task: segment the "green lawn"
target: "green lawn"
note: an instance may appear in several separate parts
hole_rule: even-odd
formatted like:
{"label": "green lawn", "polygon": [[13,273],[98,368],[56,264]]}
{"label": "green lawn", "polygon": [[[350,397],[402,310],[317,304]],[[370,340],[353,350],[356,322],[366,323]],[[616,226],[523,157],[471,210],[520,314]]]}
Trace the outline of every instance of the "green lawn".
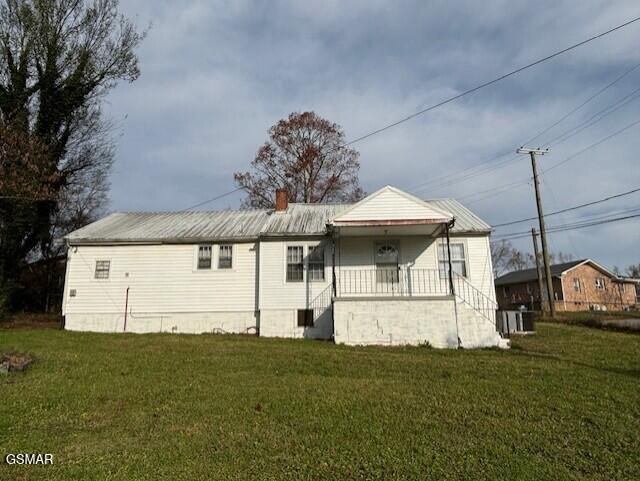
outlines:
{"label": "green lawn", "polygon": [[51,330],[0,330],[0,351],[17,350],[32,352],[38,359],[26,373],[0,376],[0,442],[2,459],[7,452],[38,452],[55,454],[54,466],[23,467],[0,465],[0,479],[84,480],[317,479],[440,479],[555,480],[561,479],[640,480],[640,335],[563,325],[538,324],[539,335],[516,339],[512,350],[445,351],[426,348],[353,348],[312,341],[274,340],[242,336],[136,335],[83,334]]}

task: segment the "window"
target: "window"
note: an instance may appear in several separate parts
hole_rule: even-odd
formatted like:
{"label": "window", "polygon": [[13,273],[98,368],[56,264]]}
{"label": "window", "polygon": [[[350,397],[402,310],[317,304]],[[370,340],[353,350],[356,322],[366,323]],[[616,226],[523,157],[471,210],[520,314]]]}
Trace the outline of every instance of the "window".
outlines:
{"label": "window", "polygon": [[528,295],[529,293],[529,296],[532,292],[531,284],[529,283],[527,283],[526,286],[526,291]]}
{"label": "window", "polygon": [[324,246],[320,245],[313,247],[309,247],[308,260],[308,277],[310,281],[325,281],[325,251]]}
{"label": "window", "polygon": [[581,286],[580,279],[578,278],[573,278],[573,288],[575,292],[581,292]]}
{"label": "window", "polygon": [[212,246],[208,245],[202,245],[198,247],[198,260],[197,269],[210,269],[212,264]]}
{"label": "window", "polygon": [[221,269],[232,269],[233,245],[220,245],[219,249],[218,268]]}
{"label": "window", "polygon": [[504,297],[509,297],[510,295],[510,290],[509,286],[504,286],[503,289],[503,293]]}
{"label": "window", "polygon": [[110,264],[110,260],[97,260],[95,267],[95,279],[109,279]]}
{"label": "window", "polygon": [[376,281],[379,283],[397,283],[399,279],[398,264],[399,258],[397,244],[390,242],[376,244],[375,260],[376,268]]}
{"label": "window", "polygon": [[313,327],[313,309],[302,309],[297,311],[297,318],[298,316],[297,323],[298,327]]}
{"label": "window", "polygon": [[625,291],[625,284],[623,283],[621,283],[617,286],[619,287],[619,291],[622,293],[626,292]]}
{"label": "window", "polygon": [[[454,243],[450,243],[451,259],[451,263],[453,272],[466,278],[467,274],[465,247],[464,243]],[[447,278],[449,273],[448,258],[448,251],[446,243],[439,243],[438,247],[439,271],[442,278]]]}
{"label": "window", "polygon": [[287,261],[286,282],[303,282],[303,246],[287,246]]}
{"label": "window", "polygon": [[605,279],[601,277],[599,277],[595,279],[595,285],[596,289],[600,290],[604,290],[605,288]]}

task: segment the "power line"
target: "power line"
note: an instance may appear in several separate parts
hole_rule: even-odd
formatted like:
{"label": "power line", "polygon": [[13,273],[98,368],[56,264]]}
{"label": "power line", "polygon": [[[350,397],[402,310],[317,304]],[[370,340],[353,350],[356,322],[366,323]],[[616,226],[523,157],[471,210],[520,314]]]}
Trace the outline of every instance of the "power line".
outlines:
{"label": "power line", "polygon": [[359,137],[345,144],[344,147],[349,146],[390,129],[396,126],[406,122],[416,117],[445,105],[468,95],[519,73],[563,54],[618,30],[638,21],[640,17],[636,17],[624,23],[554,53],[521,67],[511,71],[501,76],[460,93],[428,107]]}
{"label": "power line", "polygon": [[[427,186],[436,182],[446,180],[445,182],[432,188],[431,191],[436,191],[449,186],[463,182],[468,179],[491,172],[500,168],[506,164],[510,163],[519,158],[518,156],[514,156],[490,166],[484,166],[505,156],[511,152],[505,152],[488,160],[465,169],[432,179],[422,183],[409,190],[416,192],[430,188]],[[571,138],[617,111],[640,96],[640,88],[634,90],[630,93],[596,113],[583,122],[548,141],[544,144],[548,147],[552,144],[557,145]],[[615,80],[600,90],[560,119],[551,126],[545,129],[532,139],[536,139],[549,130],[560,123],[627,75],[639,67],[640,63],[627,70]]]}
{"label": "power line", "polygon": [[[599,225],[615,222],[623,221],[640,217],[640,214],[632,214],[619,217],[607,218],[605,216],[601,216],[585,221],[567,224],[562,224],[551,227],[546,231],[549,233],[553,233],[562,232],[589,227]],[[530,231],[520,231],[496,237],[495,240],[513,240],[530,236]],[[637,212],[640,208],[634,208],[626,211],[622,211],[617,213],[618,214],[626,212]]]}
{"label": "power line", "polygon": [[224,197],[228,196],[243,189],[243,187],[239,187],[235,189],[219,195],[212,198],[199,203],[188,207],[178,211],[176,211],[176,213],[180,213],[191,210],[204,205],[220,199]]}
{"label": "power line", "polygon": [[579,151],[561,161],[546,169],[541,172],[544,174],[558,167],[580,155],[586,151],[591,149],[626,131],[640,123],[640,119],[631,123],[607,136]]}
{"label": "power line", "polygon": [[570,129],[555,137],[544,144],[548,147],[552,144],[556,145],[565,141],[581,132],[587,128],[597,123],[639,97],[640,89],[639,87],[629,94],[598,112],[585,121]]}
{"label": "power line", "polygon": [[[547,218],[549,216],[556,215],[575,210],[594,205],[602,203],[607,201],[625,196],[638,192],[640,192],[640,187],[632,190],[625,192],[609,196],[602,199],[597,200],[571,207],[556,211],[546,214]],[[537,216],[513,221],[492,225],[494,226],[491,227],[496,228],[516,224],[529,221],[536,220]]]}
{"label": "power line", "polygon": [[640,67],[640,62],[626,71],[621,75],[577,106],[551,125],[543,130],[533,137],[522,144],[523,145],[530,144],[537,139],[554,128],[576,112],[610,88],[639,67]]}

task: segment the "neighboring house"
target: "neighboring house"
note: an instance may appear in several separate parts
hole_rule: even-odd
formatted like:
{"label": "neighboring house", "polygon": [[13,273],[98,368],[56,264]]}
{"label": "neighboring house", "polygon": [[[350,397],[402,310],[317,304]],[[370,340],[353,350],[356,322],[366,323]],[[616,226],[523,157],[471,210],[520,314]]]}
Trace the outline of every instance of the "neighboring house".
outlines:
{"label": "neighboring house", "polygon": [[[551,266],[552,283],[556,310],[563,311],[609,310],[619,311],[633,308],[637,304],[636,284],[633,280],[620,277],[591,259],[584,259]],[[538,287],[537,272],[535,268],[512,272],[502,275],[495,280],[497,299],[500,308],[505,310],[516,309],[523,305],[529,309],[540,310],[540,295]],[[546,288],[545,295],[543,299],[546,305]]]}
{"label": "neighboring house", "polygon": [[506,345],[495,330],[495,299],[489,243],[490,227],[453,199],[423,201],[388,185],[353,205],[315,204],[288,204],[286,191],[277,191],[275,209],[164,213],[116,213],[70,234],[63,311],[67,329],[114,332],[173,332],[196,333],[215,332],[252,333],[273,337],[304,337],[329,339],[348,344],[429,344],[435,347],[481,347]]}

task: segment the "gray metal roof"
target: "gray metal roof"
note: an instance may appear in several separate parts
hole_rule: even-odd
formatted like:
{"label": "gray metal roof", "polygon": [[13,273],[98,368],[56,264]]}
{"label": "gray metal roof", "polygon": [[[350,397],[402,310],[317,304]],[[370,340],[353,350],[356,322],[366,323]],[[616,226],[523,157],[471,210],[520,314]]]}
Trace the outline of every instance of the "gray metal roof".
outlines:
{"label": "gray metal roof", "polygon": [[455,233],[468,232],[491,232],[491,226],[481,219],[458,201],[452,198],[442,198],[444,199],[425,200],[426,203],[431,205],[440,210],[452,214],[455,219],[455,223],[451,232]]}
{"label": "gray metal roof", "polygon": [[[256,239],[261,236],[300,235],[323,235],[326,231],[326,224],[335,216],[353,204],[305,204],[291,203],[285,212],[274,212],[268,209],[232,210],[205,212],[149,213],[115,213],[71,233],[67,237],[70,243],[151,242],[196,242],[200,241]],[[458,202],[452,199],[428,200],[438,209],[451,213],[455,217],[456,222],[452,232],[490,232],[490,226],[476,216]]]}
{"label": "gray metal roof", "polygon": [[334,217],[351,206],[353,204],[312,204],[290,203],[287,210],[283,212],[276,212],[271,215],[261,234],[269,236],[273,235],[310,234],[318,234],[323,235],[326,231],[326,224]]}
{"label": "gray metal roof", "polygon": [[78,242],[183,242],[221,239],[249,239],[258,237],[269,216],[269,211],[265,209],[257,210],[230,210],[207,212],[153,213],[115,213],[71,233],[67,237],[71,243]]}

